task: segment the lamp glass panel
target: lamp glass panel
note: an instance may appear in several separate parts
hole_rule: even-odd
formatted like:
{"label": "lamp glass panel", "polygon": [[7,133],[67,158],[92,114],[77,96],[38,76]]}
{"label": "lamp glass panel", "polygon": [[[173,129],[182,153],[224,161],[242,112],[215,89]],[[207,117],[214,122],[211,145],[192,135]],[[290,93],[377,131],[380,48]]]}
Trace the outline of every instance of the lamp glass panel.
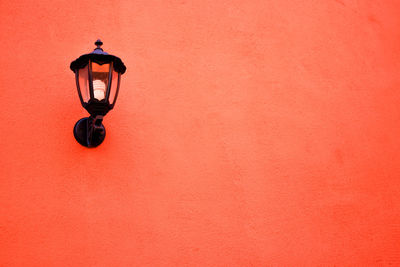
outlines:
{"label": "lamp glass panel", "polygon": [[81,69],[79,69],[79,75],[78,73],[79,81],[79,87],[81,94],[83,102],[88,102],[90,98],[89,88],[88,79],[88,64],[87,66]]}
{"label": "lamp glass panel", "polygon": [[92,71],[93,89],[93,94],[94,98],[100,101],[105,99],[106,95],[106,90],[107,90],[110,67],[110,64],[106,64],[100,65],[94,62],[91,62]]}
{"label": "lamp glass panel", "polygon": [[120,75],[118,72],[114,71],[113,71],[112,75],[111,90],[110,88],[109,98],[109,102],[110,104],[114,104],[114,102],[115,102],[119,85]]}

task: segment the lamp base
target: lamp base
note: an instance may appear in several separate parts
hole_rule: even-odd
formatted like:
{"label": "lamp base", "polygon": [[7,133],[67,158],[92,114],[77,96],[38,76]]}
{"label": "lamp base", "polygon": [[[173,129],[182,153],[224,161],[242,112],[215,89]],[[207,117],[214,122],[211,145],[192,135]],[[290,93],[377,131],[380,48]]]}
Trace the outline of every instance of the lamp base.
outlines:
{"label": "lamp base", "polygon": [[102,123],[102,117],[99,119],[91,117],[87,117],[81,119],[75,124],[73,132],[74,132],[74,136],[78,143],[86,147],[96,147],[102,143],[105,138],[106,133],[104,125]]}

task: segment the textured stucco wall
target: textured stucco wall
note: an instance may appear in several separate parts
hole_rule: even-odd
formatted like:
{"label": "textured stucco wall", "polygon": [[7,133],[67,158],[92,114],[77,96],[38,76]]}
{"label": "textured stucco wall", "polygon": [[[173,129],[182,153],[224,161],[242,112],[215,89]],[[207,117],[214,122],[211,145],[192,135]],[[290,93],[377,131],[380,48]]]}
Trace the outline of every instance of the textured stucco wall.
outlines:
{"label": "textured stucco wall", "polygon": [[[400,185],[400,1],[307,0],[159,1],[82,1],[82,0],[0,1],[0,238],[0,266],[377,266],[400,265]],[[116,108],[106,116],[107,139],[99,148],[89,150],[77,144],[72,134],[74,123],[86,114],[79,102],[69,63],[81,54],[91,51],[97,37],[103,40],[105,50],[121,57],[127,66]]]}

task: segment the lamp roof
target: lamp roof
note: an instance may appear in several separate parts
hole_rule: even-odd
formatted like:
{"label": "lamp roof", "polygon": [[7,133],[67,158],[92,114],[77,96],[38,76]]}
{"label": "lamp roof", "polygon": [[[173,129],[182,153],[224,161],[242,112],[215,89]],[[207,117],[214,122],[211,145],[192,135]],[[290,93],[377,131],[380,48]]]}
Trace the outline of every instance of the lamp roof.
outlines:
{"label": "lamp roof", "polygon": [[104,64],[113,62],[113,66],[114,70],[122,74],[124,74],[126,70],[126,66],[124,64],[121,59],[113,55],[111,55],[104,51],[101,47],[103,43],[99,38],[95,43],[96,47],[92,53],[82,55],[70,64],[70,68],[73,72],[84,67],[88,64],[89,60],[97,63],[101,65]]}

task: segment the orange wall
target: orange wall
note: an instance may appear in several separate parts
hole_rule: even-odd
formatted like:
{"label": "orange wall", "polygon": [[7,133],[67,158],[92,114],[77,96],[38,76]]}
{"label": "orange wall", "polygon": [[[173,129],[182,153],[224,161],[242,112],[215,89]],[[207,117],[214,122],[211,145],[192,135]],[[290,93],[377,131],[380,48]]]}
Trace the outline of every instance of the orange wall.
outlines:
{"label": "orange wall", "polygon": [[[171,0],[167,1],[48,1],[0,1],[0,101],[0,266],[375,266],[400,265],[400,92],[400,3],[396,1],[349,0],[323,1],[264,0],[204,1]],[[105,50],[122,58],[128,69],[124,76],[117,106],[104,118],[108,136],[100,147],[91,150],[81,146],[73,138],[72,130],[76,121],[87,114],[80,105],[69,63],[82,54],[93,50],[96,38],[103,39]]]}

